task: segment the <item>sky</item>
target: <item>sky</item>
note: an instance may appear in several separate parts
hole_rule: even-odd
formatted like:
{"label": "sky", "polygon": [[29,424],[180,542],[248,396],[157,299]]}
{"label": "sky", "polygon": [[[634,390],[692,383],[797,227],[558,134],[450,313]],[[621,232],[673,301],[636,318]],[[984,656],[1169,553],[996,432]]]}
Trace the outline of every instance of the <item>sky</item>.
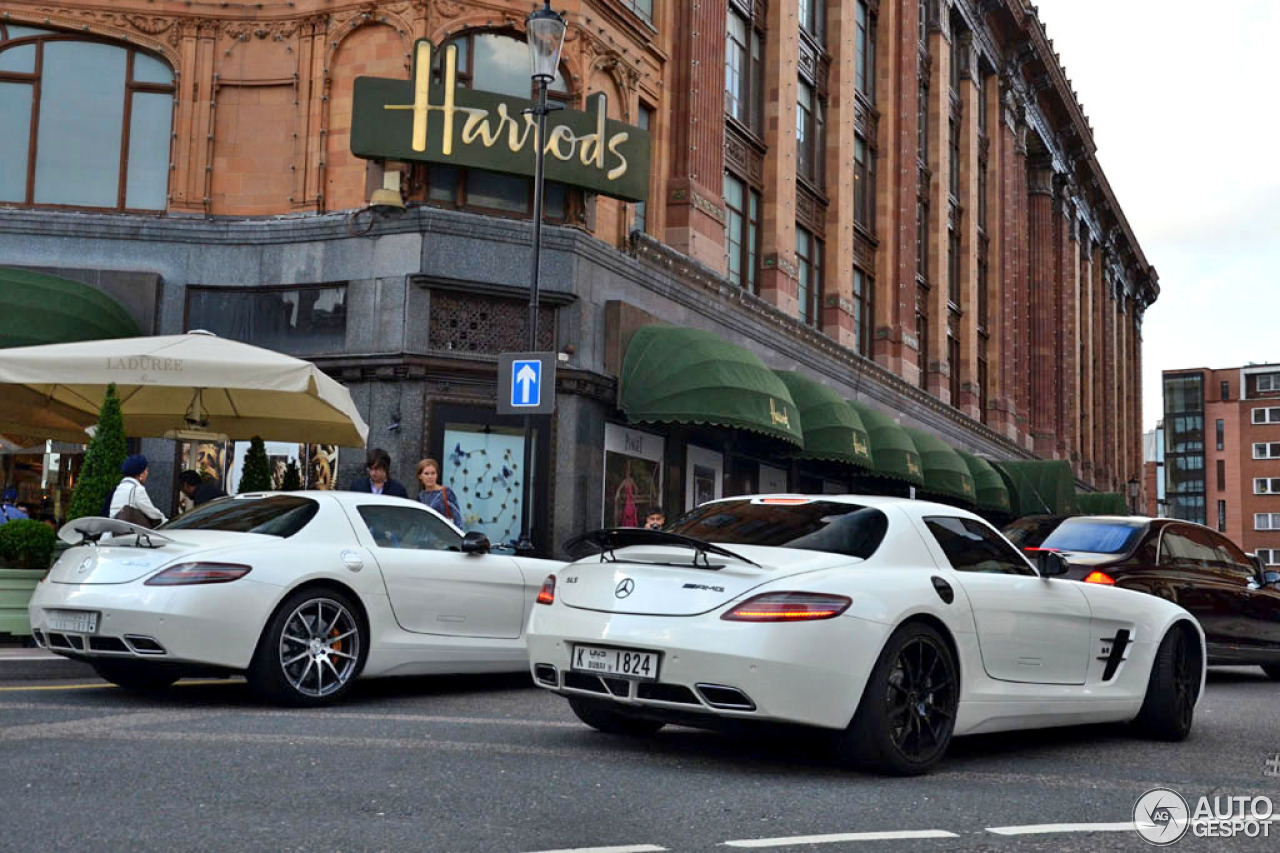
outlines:
{"label": "sky", "polygon": [[1152,429],[1162,413],[1161,370],[1194,367],[1222,368],[1280,360],[1280,175],[1274,151],[1280,146],[1280,75],[1273,39],[1280,30],[1280,0],[1219,0],[1215,4],[1186,0],[1038,0],[1039,15],[1093,128],[1098,160],[1148,260],[1159,273],[1160,298],[1145,314],[1143,329],[1143,430]]}

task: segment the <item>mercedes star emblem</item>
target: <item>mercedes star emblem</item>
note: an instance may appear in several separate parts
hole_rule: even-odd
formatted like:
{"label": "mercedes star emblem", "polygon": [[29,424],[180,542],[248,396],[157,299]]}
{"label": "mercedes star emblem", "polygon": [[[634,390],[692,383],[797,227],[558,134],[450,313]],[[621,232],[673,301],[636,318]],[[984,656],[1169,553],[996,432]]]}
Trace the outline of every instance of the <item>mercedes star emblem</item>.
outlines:
{"label": "mercedes star emblem", "polygon": [[620,599],[628,597],[634,591],[635,583],[633,579],[626,578],[619,583],[615,589],[615,596]]}
{"label": "mercedes star emblem", "polygon": [[79,574],[85,573],[91,566],[93,562],[93,558],[91,556],[85,558],[78,567],[77,572]]}

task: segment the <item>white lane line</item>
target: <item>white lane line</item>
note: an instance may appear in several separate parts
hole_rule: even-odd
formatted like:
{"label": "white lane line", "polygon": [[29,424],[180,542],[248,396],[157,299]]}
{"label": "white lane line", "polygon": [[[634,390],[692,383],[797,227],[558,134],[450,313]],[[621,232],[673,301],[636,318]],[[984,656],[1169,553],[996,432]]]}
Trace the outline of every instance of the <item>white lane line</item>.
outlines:
{"label": "white lane line", "polygon": [[1135,824],[1130,821],[1114,823],[1069,823],[992,827],[985,828],[987,832],[1007,836],[1060,833],[1120,832],[1136,830]]}
{"label": "white lane line", "polygon": [[960,837],[955,833],[941,830],[905,830],[899,831],[866,832],[736,840],[723,842],[722,846],[741,848],[762,848],[812,844],[834,843],[856,841],[898,840],[911,839],[950,838]]}
{"label": "white lane line", "polygon": [[661,853],[668,848],[652,845],[626,845],[624,846],[590,847],[578,848],[566,848],[557,850],[537,851],[537,853]]}

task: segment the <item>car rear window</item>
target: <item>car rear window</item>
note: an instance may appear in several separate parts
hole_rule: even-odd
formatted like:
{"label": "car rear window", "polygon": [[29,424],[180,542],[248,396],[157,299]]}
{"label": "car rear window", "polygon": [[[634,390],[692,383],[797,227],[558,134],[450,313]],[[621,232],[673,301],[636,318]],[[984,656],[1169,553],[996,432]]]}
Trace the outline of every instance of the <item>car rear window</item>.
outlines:
{"label": "car rear window", "polygon": [[1002,530],[1003,535],[1012,543],[1019,548],[1026,548],[1039,546],[1048,535],[1060,525],[1063,519],[1057,516],[1049,517],[1036,516],[1020,519],[1010,524]]}
{"label": "car rear window", "polygon": [[1116,520],[1106,521],[1087,519],[1068,519],[1044,540],[1041,547],[1051,549],[1109,554],[1127,553],[1136,544],[1145,527],[1145,522]]}
{"label": "car rear window", "polygon": [[318,505],[314,500],[292,495],[273,495],[265,497],[223,499],[209,502],[162,526],[162,530],[208,530],[256,533],[287,538],[302,530],[318,511]]}
{"label": "car rear window", "polygon": [[768,499],[743,499],[704,504],[677,520],[667,531],[718,544],[742,544],[792,548],[835,553],[867,559],[879,548],[887,530],[888,520],[880,510],[855,504],[821,500],[803,500],[791,502],[772,502]]}

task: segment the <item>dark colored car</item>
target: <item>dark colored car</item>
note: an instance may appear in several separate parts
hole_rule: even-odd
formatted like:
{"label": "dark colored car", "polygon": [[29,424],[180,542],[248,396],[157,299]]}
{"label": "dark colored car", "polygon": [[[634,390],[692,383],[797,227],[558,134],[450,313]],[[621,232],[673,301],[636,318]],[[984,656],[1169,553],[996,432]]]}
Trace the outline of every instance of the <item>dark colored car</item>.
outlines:
{"label": "dark colored car", "polygon": [[1248,555],[1223,534],[1198,524],[1165,518],[1155,519],[1125,516],[1084,516],[1065,519],[1039,546],[1045,551],[1057,552],[1067,563],[1066,579],[1114,585],[1163,597],[1182,606],[1198,619],[1205,634],[1210,665],[1260,665],[1272,679],[1280,680],[1280,573]]}
{"label": "dark colored car", "polygon": [[1022,517],[1004,527],[1001,532],[1009,541],[1019,548],[1024,549],[1037,549],[1046,538],[1069,516],[1063,515],[1032,515]]}

